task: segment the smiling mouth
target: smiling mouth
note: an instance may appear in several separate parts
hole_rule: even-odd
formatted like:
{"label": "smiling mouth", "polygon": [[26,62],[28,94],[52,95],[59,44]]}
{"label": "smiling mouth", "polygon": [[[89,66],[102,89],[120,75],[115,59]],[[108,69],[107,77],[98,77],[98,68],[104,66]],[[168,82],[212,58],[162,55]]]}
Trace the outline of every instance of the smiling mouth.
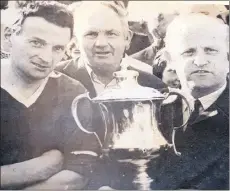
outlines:
{"label": "smiling mouth", "polygon": [[97,55],[101,55],[102,56],[110,54],[110,52],[98,52],[94,53]]}
{"label": "smiling mouth", "polygon": [[205,70],[197,70],[191,73],[194,74],[204,74],[211,73],[209,71]]}
{"label": "smiling mouth", "polygon": [[50,68],[48,66],[39,64],[34,62],[30,62],[37,67],[43,69],[45,69]]}

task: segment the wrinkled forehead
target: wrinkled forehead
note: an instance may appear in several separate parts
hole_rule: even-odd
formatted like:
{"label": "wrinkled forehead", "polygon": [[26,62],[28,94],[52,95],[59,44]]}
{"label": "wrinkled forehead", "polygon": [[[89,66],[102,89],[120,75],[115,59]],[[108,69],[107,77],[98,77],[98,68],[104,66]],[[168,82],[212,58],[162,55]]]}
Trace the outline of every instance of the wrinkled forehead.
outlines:
{"label": "wrinkled forehead", "polygon": [[84,9],[82,8],[81,12],[75,13],[75,21],[74,25],[75,29],[75,33],[79,34],[83,33],[88,30],[112,30],[123,31],[123,27],[124,27],[118,14],[116,13],[110,8],[103,5],[97,5],[94,7],[91,6],[87,8],[89,9]]}
{"label": "wrinkled forehead", "polygon": [[207,23],[208,24],[200,25],[191,25],[185,26],[187,25],[176,26],[179,28],[170,29],[168,29],[172,31],[167,31],[166,40],[166,45],[170,51],[174,50],[182,50],[188,48],[207,47],[211,47],[221,49],[226,49],[227,47],[227,29],[224,25],[220,25]]}
{"label": "wrinkled forehead", "polygon": [[29,17],[27,18],[26,18],[22,26],[22,33],[26,38],[30,38],[35,37],[39,38],[45,41],[47,42],[45,43],[52,44],[65,45],[70,41],[71,35],[70,31],[71,29],[67,27],[62,27],[49,22],[44,19],[45,18],[39,17]]}
{"label": "wrinkled forehead", "polygon": [[226,38],[223,33],[219,30],[214,29],[214,28],[209,27],[202,30],[203,29],[196,28],[190,29],[186,31],[180,35],[175,36],[181,46],[214,46],[221,45],[225,44]]}

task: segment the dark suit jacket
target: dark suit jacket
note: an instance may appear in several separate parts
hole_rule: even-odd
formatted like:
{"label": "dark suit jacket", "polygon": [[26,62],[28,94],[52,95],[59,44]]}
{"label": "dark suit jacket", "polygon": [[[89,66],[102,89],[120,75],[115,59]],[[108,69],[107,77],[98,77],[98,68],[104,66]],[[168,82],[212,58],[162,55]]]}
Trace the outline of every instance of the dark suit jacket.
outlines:
{"label": "dark suit jacket", "polygon": [[146,63],[151,66],[153,65],[153,62],[157,52],[157,50],[156,50],[151,46],[150,46],[146,48],[141,50],[141,51],[135,53],[130,56],[133,57],[133,58],[145,63]]}
{"label": "dark suit jacket", "polygon": [[[79,57],[78,59],[61,62],[56,68],[56,70],[63,73],[72,78],[81,82],[90,93],[90,97],[94,97],[96,96],[96,92],[94,86],[88,73],[83,63],[79,62]],[[150,87],[160,90],[167,89],[166,83],[165,85],[162,81],[162,80],[152,74],[152,68],[146,64],[135,59],[130,58],[128,59],[131,59],[131,67],[130,65],[128,69],[135,70],[139,72],[138,83],[143,86]]]}
{"label": "dark suit jacket", "polygon": [[207,111],[213,112],[218,111],[217,115],[210,117],[203,115],[194,124],[187,126],[186,131],[180,130],[176,133],[176,142],[177,148],[182,154],[181,156],[177,156],[170,150],[164,152],[158,159],[152,160],[149,164],[148,172],[153,180],[151,187],[151,189],[221,189],[229,189],[229,105],[228,107],[229,99],[229,89],[227,87],[218,100],[209,107]]}

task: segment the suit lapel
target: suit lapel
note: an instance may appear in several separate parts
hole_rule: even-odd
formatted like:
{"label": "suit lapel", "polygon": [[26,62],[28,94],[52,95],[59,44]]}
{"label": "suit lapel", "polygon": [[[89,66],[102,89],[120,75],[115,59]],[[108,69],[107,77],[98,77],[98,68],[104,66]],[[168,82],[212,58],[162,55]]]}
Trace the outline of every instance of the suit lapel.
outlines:
{"label": "suit lapel", "polygon": [[90,94],[91,99],[92,97],[96,97],[96,91],[89,75],[85,67],[81,67],[76,73],[76,74],[78,81],[80,81],[85,87],[89,92]]}
{"label": "suit lapel", "polygon": [[[194,188],[198,182],[198,178],[202,177],[205,173],[209,173],[211,171],[207,170],[209,166],[214,165],[216,161],[220,161],[224,158],[222,158],[226,152],[228,153],[229,138],[228,133],[221,134],[226,131],[220,127],[221,131],[218,133],[210,131],[211,138],[208,135],[206,130],[205,132],[199,131],[199,127],[203,127],[207,129],[213,129],[211,120],[207,127],[204,122],[204,124],[197,124],[198,130],[197,128],[194,132],[191,127],[187,129],[187,133],[184,134],[185,140],[181,139],[183,144],[181,150],[183,156],[179,157],[175,157],[174,155],[168,157],[169,163],[168,161],[164,161],[164,165],[159,169],[159,175],[158,179],[161,184],[157,183],[153,183],[152,189],[179,189],[183,188],[183,184],[189,188]],[[228,105],[229,95],[228,84],[226,88],[218,99],[204,112],[203,111],[203,116],[201,115],[194,124],[197,123],[213,116],[217,117],[216,121],[213,125],[214,128],[217,125],[223,126],[228,129],[228,124],[229,112]],[[187,113],[188,108],[183,109],[185,117],[189,115]],[[183,150],[184,145],[183,141],[185,141],[188,145],[184,151]],[[207,140],[204,141],[204,136],[207,135]],[[179,136],[183,137],[183,134],[179,134],[178,139],[180,139]],[[194,147],[194,145],[199,145],[198,147]],[[201,140],[199,136],[201,132]],[[193,136],[196,136],[193,141]],[[218,126],[215,128],[219,128]],[[167,176],[163,175],[167,174]],[[172,163],[169,162],[173,161]]]}
{"label": "suit lapel", "polygon": [[218,114],[218,110],[214,108],[210,109],[204,111],[200,113],[199,117],[195,120],[193,124],[197,123],[201,121],[205,120]]}
{"label": "suit lapel", "polygon": [[227,86],[223,93],[221,95],[208,109],[201,113],[200,117],[194,122],[197,123],[208,118],[216,115],[219,114],[228,119],[229,119],[229,111],[228,104],[227,104],[229,101],[229,94],[228,83]]}
{"label": "suit lapel", "polygon": [[69,76],[77,80],[82,83],[89,92],[90,93],[90,97],[94,97],[96,96],[96,92],[94,86],[88,73],[84,65],[85,64],[81,62],[80,59],[75,59],[77,60],[73,60],[63,69],[64,71],[64,73],[68,73]]}
{"label": "suit lapel", "polygon": [[[225,118],[229,118],[229,111],[228,104],[227,104],[229,101],[229,92],[228,83],[227,86],[223,93],[221,95],[216,101],[216,102],[211,105],[208,109],[200,113],[200,116],[195,120],[193,124],[197,123],[201,121],[205,120],[218,114],[222,114],[220,115],[227,117]],[[188,118],[189,116],[188,107],[185,107],[183,111],[183,121],[185,122]]]}
{"label": "suit lapel", "polygon": [[213,107],[215,107],[218,111],[220,113],[228,119],[229,119],[229,103],[228,105],[229,101],[229,83],[227,83],[226,89],[224,91],[221,95],[213,105]]}

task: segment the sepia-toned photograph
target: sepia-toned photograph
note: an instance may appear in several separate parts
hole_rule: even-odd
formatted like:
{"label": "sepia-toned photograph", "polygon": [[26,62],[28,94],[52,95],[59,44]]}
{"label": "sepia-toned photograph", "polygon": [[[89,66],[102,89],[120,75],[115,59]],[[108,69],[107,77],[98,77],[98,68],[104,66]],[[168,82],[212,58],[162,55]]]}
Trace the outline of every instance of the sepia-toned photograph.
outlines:
{"label": "sepia-toned photograph", "polygon": [[12,1],[2,0],[1,5],[1,105],[0,156],[1,168],[0,172],[1,190],[229,190],[229,13],[229,1],[132,1],[128,0],[118,1],[55,1],[16,0]]}

